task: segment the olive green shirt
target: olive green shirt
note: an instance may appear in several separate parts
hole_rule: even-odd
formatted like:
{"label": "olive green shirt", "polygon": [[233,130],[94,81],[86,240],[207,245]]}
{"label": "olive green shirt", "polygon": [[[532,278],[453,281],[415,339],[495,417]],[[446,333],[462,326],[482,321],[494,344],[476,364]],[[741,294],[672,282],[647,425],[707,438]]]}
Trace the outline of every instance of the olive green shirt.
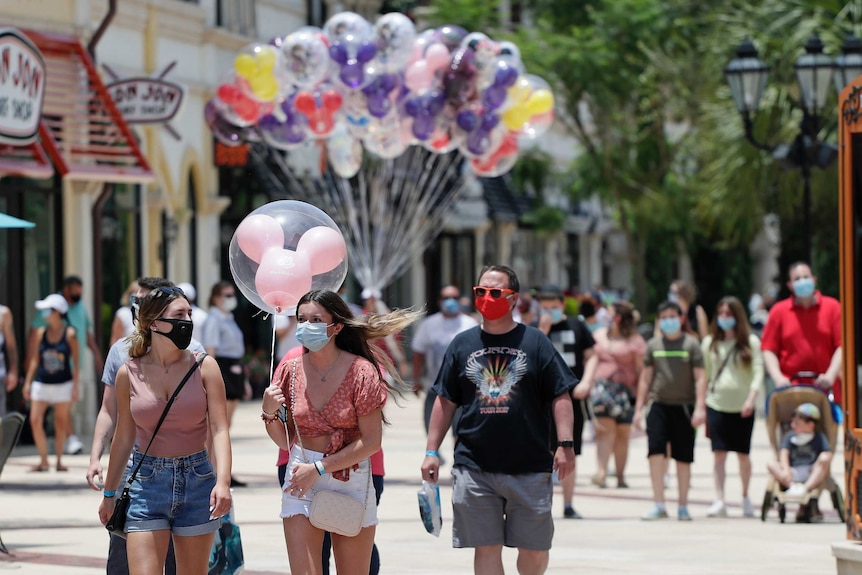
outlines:
{"label": "olive green shirt", "polygon": [[696,400],[696,382],[693,369],[704,367],[704,360],[698,339],[685,333],[681,338],[670,340],[661,335],[649,339],[643,365],[655,368],[650,393],[650,400],[662,403],[676,405],[694,404]]}

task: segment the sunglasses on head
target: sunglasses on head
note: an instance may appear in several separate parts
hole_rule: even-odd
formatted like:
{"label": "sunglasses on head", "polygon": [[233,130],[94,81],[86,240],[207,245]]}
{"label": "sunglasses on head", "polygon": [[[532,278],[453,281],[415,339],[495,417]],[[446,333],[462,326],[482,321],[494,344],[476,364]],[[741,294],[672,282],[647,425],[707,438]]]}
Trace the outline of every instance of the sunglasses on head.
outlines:
{"label": "sunglasses on head", "polygon": [[148,296],[156,298],[163,296],[161,295],[170,296],[183,296],[185,295],[182,289],[178,287],[158,287],[149,292]]}
{"label": "sunglasses on head", "polygon": [[510,289],[504,288],[488,288],[477,286],[473,287],[473,291],[476,297],[485,297],[486,294],[492,298],[497,299],[508,296],[515,293],[515,291]]}

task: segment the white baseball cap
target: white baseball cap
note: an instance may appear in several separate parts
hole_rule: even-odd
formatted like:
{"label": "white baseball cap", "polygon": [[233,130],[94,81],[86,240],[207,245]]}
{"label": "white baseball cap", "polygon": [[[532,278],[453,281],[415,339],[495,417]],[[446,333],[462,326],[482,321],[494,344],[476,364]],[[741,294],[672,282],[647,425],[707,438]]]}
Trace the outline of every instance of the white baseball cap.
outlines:
{"label": "white baseball cap", "polygon": [[380,290],[375,288],[366,288],[361,291],[360,297],[363,301],[372,298],[377,299],[377,300],[381,299],[382,295]]}
{"label": "white baseball cap", "polygon": [[189,301],[196,301],[196,291],[195,287],[191,284],[187,282],[184,282],[177,285],[177,287],[181,289]]}
{"label": "white baseball cap", "polygon": [[57,310],[62,314],[68,313],[68,304],[65,298],[59,294],[51,294],[42,300],[38,300],[35,304],[35,307],[40,310],[51,309]]}

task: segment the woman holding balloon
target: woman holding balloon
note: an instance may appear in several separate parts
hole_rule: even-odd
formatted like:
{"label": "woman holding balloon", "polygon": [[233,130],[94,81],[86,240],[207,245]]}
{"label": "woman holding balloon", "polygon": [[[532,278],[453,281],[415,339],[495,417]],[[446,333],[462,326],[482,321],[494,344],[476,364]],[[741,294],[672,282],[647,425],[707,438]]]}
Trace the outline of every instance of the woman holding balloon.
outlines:
{"label": "woman holding balloon", "polygon": [[[325,532],[312,525],[308,519],[315,488],[337,491],[364,502],[366,509],[360,533],[353,537],[332,534],[332,542],[338,574],[367,575],[377,521],[374,490],[369,489],[370,457],[381,448],[383,409],[389,392],[400,394],[406,387],[386,356],[372,352],[369,341],[403,330],[423,315],[413,310],[398,310],[387,314],[356,318],[338,294],[328,290],[314,290],[301,297],[297,305],[297,338],[304,349],[301,357],[281,363],[264,395],[261,415],[269,435],[277,445],[291,453],[283,492],[281,513],[291,572],[317,575],[322,572],[320,551]],[[277,412],[281,405],[287,406],[286,427],[277,423]],[[383,371],[393,374],[393,382],[388,384],[383,377]]]}

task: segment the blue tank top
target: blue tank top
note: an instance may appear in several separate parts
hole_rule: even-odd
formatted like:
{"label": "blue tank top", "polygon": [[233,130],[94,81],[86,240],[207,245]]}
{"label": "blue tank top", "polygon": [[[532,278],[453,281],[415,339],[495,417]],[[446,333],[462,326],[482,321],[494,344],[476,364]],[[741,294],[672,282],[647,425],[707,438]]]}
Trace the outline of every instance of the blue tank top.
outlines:
{"label": "blue tank top", "polygon": [[61,338],[58,342],[53,343],[48,340],[46,329],[39,346],[39,362],[35,380],[47,384],[55,384],[64,383],[72,380],[71,360],[71,348],[67,340],[65,326]]}

